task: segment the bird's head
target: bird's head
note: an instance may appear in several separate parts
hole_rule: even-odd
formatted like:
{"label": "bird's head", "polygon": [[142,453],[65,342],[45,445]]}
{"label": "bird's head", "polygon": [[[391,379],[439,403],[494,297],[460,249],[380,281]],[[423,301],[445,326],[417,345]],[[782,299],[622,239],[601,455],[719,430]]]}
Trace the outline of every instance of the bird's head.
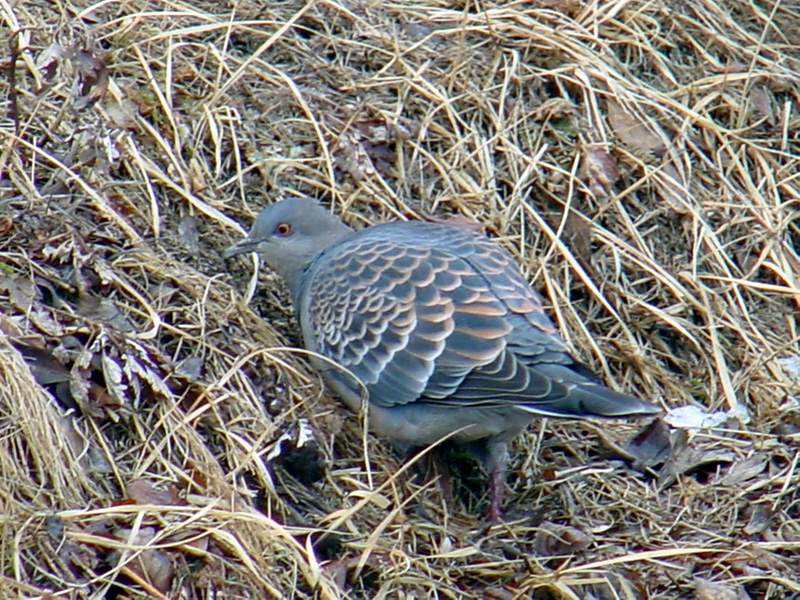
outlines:
{"label": "bird's head", "polygon": [[269,206],[261,211],[247,237],[226,249],[223,254],[224,259],[250,252],[257,252],[265,263],[284,279],[294,294],[302,273],[321,252],[333,244],[351,235],[354,232],[337,217],[312,200],[296,198],[289,198]]}

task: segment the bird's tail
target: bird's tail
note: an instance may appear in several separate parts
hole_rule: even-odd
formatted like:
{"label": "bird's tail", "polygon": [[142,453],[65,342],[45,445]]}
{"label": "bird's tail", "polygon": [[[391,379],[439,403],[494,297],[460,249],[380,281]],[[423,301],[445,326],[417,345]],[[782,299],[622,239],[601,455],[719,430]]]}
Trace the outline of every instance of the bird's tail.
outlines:
{"label": "bird's tail", "polygon": [[619,393],[599,384],[578,384],[571,388],[566,396],[551,401],[521,404],[520,408],[529,412],[546,416],[566,418],[592,418],[596,417],[617,418],[632,416],[653,416],[663,412],[660,407],[629,395]]}

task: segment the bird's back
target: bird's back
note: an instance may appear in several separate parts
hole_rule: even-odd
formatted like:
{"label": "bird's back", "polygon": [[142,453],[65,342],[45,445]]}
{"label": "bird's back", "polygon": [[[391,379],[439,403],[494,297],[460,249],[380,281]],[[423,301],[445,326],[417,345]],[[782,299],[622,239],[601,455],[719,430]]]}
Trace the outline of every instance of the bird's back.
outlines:
{"label": "bird's back", "polygon": [[[601,386],[569,355],[567,348],[543,310],[539,296],[529,285],[510,256],[493,241],[464,227],[422,222],[397,222],[367,228],[321,252],[305,274],[296,306],[307,347],[346,368],[365,384],[371,403],[388,408],[420,403],[454,407],[490,407],[554,416],[615,416],[656,412],[653,406]],[[340,385],[358,395],[358,387],[346,376],[338,375]]]}

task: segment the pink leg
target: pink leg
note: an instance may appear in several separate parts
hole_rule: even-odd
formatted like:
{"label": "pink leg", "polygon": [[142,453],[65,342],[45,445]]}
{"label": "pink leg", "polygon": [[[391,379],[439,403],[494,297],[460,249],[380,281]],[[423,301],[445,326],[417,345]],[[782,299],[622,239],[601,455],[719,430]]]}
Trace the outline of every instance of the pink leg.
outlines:
{"label": "pink leg", "polygon": [[500,521],[502,517],[502,500],[504,492],[505,478],[505,463],[502,461],[493,467],[489,475],[489,479],[490,505],[487,518],[490,523],[496,523]]}

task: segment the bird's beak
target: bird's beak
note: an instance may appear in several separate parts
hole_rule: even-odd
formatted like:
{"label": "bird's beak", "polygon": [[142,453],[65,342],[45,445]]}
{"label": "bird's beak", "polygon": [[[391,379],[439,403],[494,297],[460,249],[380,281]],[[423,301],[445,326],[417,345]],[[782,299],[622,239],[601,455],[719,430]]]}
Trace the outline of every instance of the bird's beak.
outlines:
{"label": "bird's beak", "polygon": [[257,240],[253,240],[247,237],[227,248],[223,253],[223,258],[228,259],[234,256],[251,252],[255,252],[258,242]]}

